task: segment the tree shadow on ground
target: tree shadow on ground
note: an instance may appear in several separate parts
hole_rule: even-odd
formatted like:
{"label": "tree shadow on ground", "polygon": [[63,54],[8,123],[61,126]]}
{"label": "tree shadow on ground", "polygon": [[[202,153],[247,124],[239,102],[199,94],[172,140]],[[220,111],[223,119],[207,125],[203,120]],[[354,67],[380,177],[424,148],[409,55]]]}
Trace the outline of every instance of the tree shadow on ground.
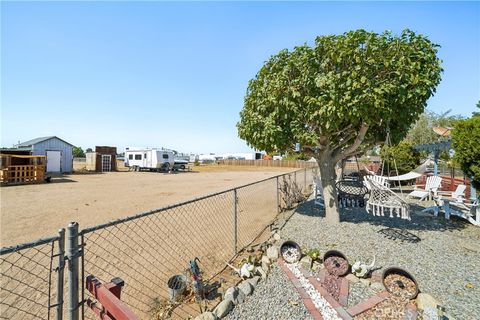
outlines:
{"label": "tree shadow on ground", "polygon": [[[468,227],[469,223],[452,215],[450,220],[445,219],[441,212],[438,217],[433,217],[433,214],[425,213],[420,213],[426,207],[415,203],[410,203],[411,221],[397,218],[395,214],[392,219],[387,212],[385,216],[375,216],[367,212],[365,207],[349,208],[344,208],[340,209],[340,222],[355,223],[359,224],[366,223],[377,226],[383,226],[389,229],[396,230],[400,229],[405,232],[405,237],[408,238],[408,231],[450,231],[461,230]],[[319,206],[314,204],[314,200],[309,200],[299,205],[295,211],[295,213],[314,217],[325,218],[325,210]],[[401,237],[398,232],[388,231],[384,232],[391,235],[396,234]]]}

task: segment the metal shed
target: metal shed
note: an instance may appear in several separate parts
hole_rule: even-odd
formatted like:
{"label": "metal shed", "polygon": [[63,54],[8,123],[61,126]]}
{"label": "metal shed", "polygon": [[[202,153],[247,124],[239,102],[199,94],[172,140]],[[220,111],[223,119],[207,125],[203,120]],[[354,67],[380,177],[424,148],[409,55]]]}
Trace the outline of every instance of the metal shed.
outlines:
{"label": "metal shed", "polygon": [[33,155],[37,155],[46,156],[47,163],[46,164],[46,172],[51,173],[71,173],[73,170],[73,145],[55,136],[50,136],[46,137],[41,137],[27,141],[14,146],[18,149],[31,151]]}

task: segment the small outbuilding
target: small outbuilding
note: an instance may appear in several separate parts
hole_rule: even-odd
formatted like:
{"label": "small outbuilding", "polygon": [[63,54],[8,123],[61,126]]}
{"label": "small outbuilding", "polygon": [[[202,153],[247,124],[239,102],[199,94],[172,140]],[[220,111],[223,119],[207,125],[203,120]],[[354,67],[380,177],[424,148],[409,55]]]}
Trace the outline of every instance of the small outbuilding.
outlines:
{"label": "small outbuilding", "polygon": [[86,153],[86,169],[89,171],[104,172],[117,171],[117,151],[116,147],[104,146],[95,146],[95,152],[90,152]]}
{"label": "small outbuilding", "polygon": [[55,136],[49,136],[47,137],[41,137],[20,143],[15,146],[16,149],[21,150],[27,150],[31,151],[31,154],[37,156],[46,156],[46,173],[71,173],[73,170],[73,145]]}

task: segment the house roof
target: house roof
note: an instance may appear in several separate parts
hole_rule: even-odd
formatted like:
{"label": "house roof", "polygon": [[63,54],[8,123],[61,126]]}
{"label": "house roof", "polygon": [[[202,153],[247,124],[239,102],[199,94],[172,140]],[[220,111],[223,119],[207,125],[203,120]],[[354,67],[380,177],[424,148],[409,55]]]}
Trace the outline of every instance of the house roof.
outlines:
{"label": "house roof", "polygon": [[27,147],[37,144],[41,142],[55,138],[56,138],[72,146],[75,146],[70,143],[66,142],[65,140],[61,139],[56,136],[48,136],[44,137],[41,137],[30,140],[20,143],[14,146],[18,148]]}

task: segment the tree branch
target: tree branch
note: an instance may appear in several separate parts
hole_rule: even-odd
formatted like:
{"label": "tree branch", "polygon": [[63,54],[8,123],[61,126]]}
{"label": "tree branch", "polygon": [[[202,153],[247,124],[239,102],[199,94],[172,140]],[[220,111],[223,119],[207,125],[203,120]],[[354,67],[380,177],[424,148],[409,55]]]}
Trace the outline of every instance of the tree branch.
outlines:
{"label": "tree branch", "polygon": [[335,155],[335,160],[338,161],[341,159],[345,158],[348,154],[353,153],[362,143],[368,130],[369,126],[368,124],[364,122],[361,127],[355,140],[351,145],[342,151],[340,151],[341,149],[336,150]]}
{"label": "tree branch", "polygon": [[352,133],[350,133],[350,135],[345,137],[339,141],[339,142],[333,150],[335,151],[339,150],[347,144],[353,139],[357,136]]}

